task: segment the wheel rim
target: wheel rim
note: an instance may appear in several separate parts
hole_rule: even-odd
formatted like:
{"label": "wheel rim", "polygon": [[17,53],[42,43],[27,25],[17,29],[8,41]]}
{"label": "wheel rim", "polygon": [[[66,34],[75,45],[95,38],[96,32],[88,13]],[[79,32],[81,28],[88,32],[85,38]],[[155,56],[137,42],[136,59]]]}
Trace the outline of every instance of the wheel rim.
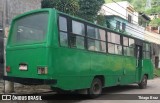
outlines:
{"label": "wheel rim", "polygon": [[142,85],[143,83],[145,87],[147,83],[147,78],[145,76],[142,82]]}
{"label": "wheel rim", "polygon": [[100,94],[101,92],[101,85],[97,82],[95,83],[94,83],[92,88],[93,94]]}

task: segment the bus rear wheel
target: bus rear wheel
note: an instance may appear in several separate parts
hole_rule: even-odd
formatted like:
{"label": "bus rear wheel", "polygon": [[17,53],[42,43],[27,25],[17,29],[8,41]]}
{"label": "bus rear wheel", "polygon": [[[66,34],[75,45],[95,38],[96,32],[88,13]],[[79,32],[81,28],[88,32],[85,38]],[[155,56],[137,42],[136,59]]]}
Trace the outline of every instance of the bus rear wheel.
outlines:
{"label": "bus rear wheel", "polygon": [[88,94],[90,98],[95,98],[99,96],[102,92],[102,82],[99,78],[95,78],[92,82],[91,86],[88,90]]}
{"label": "bus rear wheel", "polygon": [[147,77],[148,76],[144,75],[140,83],[138,84],[140,89],[145,89],[147,86]]}

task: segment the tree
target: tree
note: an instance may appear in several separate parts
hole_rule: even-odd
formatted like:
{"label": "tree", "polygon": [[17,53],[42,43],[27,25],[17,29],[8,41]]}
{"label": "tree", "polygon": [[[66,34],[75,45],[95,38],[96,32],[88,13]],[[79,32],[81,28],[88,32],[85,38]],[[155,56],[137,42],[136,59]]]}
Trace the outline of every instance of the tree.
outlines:
{"label": "tree", "polygon": [[77,0],[42,0],[41,5],[42,3],[42,8],[54,8],[62,12],[64,12],[68,14],[75,15],[76,15],[79,9],[79,5]]}
{"label": "tree", "polygon": [[101,8],[101,6],[105,3],[104,0],[79,0],[79,7],[78,16],[86,20],[92,21],[92,22],[96,20],[98,12]]}
{"label": "tree", "polygon": [[105,15],[104,15],[100,13],[101,14],[97,15],[96,21],[98,22],[96,23],[102,26],[105,26],[106,24],[106,20]]}
{"label": "tree", "polygon": [[150,26],[156,27],[160,26],[160,18],[155,18],[157,19],[152,20],[149,25],[152,25]]}

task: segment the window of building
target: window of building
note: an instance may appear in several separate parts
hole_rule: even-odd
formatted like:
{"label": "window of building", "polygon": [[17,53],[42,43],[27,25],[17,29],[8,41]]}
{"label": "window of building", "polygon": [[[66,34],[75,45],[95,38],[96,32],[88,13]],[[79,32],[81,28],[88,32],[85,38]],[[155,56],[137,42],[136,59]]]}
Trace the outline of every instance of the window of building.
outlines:
{"label": "window of building", "polygon": [[126,24],[124,23],[122,23],[122,31],[125,31],[126,29]]}
{"label": "window of building", "polygon": [[67,27],[67,19],[65,17],[59,16],[59,28],[60,42],[61,47],[62,46],[66,46],[64,47],[68,46],[68,34],[67,30],[68,32]]}
{"label": "window of building", "polygon": [[131,23],[132,23],[132,16],[128,14],[128,22]]}
{"label": "window of building", "polygon": [[118,20],[116,23],[116,29],[119,30],[120,30],[120,22]]}

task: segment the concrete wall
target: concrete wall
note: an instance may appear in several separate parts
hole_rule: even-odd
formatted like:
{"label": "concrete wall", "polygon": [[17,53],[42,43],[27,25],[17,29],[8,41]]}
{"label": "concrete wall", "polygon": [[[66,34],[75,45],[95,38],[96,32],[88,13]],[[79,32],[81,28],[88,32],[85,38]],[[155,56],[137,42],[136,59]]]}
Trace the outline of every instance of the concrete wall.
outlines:
{"label": "concrete wall", "polygon": [[[0,0],[0,21],[2,16],[3,17],[1,13],[1,12],[5,12],[6,20],[6,24],[8,24],[8,26],[11,22],[12,18],[19,14],[21,14],[28,11],[35,9],[40,9],[41,7],[41,0]],[[1,25],[1,20],[0,23]],[[4,9],[5,7],[5,11]]]}
{"label": "concrete wall", "polygon": [[144,34],[145,28],[141,26],[136,25],[131,23],[127,23],[126,30],[126,31],[128,34],[140,39],[144,40]]}
{"label": "concrete wall", "polygon": [[145,31],[144,38],[146,40],[150,42],[152,42],[160,45],[160,34],[155,33],[147,31]]}
{"label": "concrete wall", "polygon": [[[2,28],[5,28],[5,34],[6,36],[4,37],[7,37],[8,33],[9,27],[13,18],[18,15],[28,11],[36,9],[40,9],[41,7],[41,0],[0,0],[0,80],[3,74],[3,68],[5,67],[3,63],[1,63],[1,59],[3,59],[3,55],[2,57],[1,54],[4,55],[5,53],[4,49],[6,44],[7,39],[8,38],[3,38],[4,33],[3,35]],[[1,25],[4,24],[6,25]],[[4,26],[6,27],[1,27]]]}
{"label": "concrete wall", "polygon": [[128,15],[129,13],[132,17],[133,22],[134,24],[138,24],[138,13],[134,11],[131,11],[127,10],[127,7],[133,6],[130,4],[128,3],[130,2],[124,1],[121,2],[116,2],[119,4],[114,3],[110,3],[104,4],[101,8],[100,12],[104,14],[105,15],[116,15],[121,17],[127,20],[128,20]]}

